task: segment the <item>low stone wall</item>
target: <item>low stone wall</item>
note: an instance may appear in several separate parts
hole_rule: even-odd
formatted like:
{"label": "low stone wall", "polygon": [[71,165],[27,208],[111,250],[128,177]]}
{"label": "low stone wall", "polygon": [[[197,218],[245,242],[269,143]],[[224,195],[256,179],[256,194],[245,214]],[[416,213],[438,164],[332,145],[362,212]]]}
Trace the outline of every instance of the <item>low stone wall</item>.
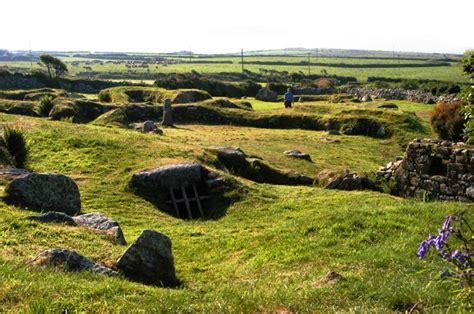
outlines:
{"label": "low stone wall", "polygon": [[372,97],[383,98],[389,100],[406,100],[410,101],[430,104],[434,104],[438,102],[442,102],[449,103],[461,100],[455,94],[436,96],[432,95],[432,94],[417,90],[392,89],[386,88],[351,88],[347,90],[347,94],[351,94],[361,99],[365,97]]}
{"label": "low stone wall", "polygon": [[433,199],[468,201],[474,201],[474,148],[463,143],[453,143],[448,141],[428,140],[415,140],[408,145],[406,152],[406,156],[379,169],[377,176],[379,182],[392,182],[392,193],[405,197],[415,197]]}

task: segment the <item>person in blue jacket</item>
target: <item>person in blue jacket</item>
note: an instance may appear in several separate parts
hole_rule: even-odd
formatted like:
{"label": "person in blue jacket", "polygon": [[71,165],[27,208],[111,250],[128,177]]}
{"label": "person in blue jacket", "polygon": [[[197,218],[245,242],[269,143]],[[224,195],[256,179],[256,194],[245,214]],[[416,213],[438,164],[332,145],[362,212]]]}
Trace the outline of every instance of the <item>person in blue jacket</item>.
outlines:
{"label": "person in blue jacket", "polygon": [[292,106],[294,96],[292,92],[291,93],[291,88],[288,88],[286,93],[284,95],[284,104],[285,108],[291,108]]}

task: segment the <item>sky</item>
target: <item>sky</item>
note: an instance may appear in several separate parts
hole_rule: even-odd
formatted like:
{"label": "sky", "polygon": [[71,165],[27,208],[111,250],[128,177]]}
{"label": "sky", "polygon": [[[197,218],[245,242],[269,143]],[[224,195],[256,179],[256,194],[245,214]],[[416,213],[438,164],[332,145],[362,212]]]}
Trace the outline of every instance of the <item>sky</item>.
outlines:
{"label": "sky", "polygon": [[461,53],[474,47],[473,22],[474,0],[377,0],[292,0],[288,1],[272,0],[169,0],[165,1],[151,0],[84,0],[78,1],[62,0],[5,0],[0,3],[0,49],[19,50],[88,51],[141,52],[170,52],[188,50],[198,53],[229,53],[238,51],[242,48],[247,51],[298,47],[311,48],[329,48],[452,53]]}

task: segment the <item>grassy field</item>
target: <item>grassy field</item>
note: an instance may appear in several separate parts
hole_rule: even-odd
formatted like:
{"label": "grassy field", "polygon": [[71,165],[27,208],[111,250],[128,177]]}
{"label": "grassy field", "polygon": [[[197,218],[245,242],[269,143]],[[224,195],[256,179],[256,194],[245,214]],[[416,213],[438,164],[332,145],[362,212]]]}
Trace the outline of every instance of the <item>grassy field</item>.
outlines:
{"label": "grassy field", "polygon": [[[126,248],[111,244],[106,238],[85,229],[26,221],[24,217],[34,212],[0,203],[0,311],[31,312],[136,312],[270,312],[274,311],[315,312],[382,312],[418,310],[434,312],[452,310],[469,311],[450,300],[449,287],[430,281],[443,265],[431,258],[419,262],[415,254],[418,244],[429,233],[435,232],[446,214],[467,209],[472,220],[473,204],[452,202],[423,202],[411,199],[403,199],[376,192],[350,192],[325,190],[318,187],[286,186],[259,184],[235,177],[245,192],[241,199],[230,206],[222,219],[185,221],[171,217],[125,188],[132,174],[138,171],[177,162],[199,160],[206,147],[217,145],[238,146],[249,154],[258,155],[275,167],[314,176],[322,169],[350,169],[361,172],[371,172],[403,153],[397,136],[382,145],[380,140],[363,136],[334,136],[342,142],[335,145],[321,141],[324,132],[294,129],[287,130],[218,125],[187,124],[165,129],[165,136],[143,134],[125,129],[75,124],[21,116],[0,114],[0,123],[24,129],[31,152],[29,167],[34,171],[63,173],[74,178],[80,188],[84,212],[101,212],[119,221],[129,243],[144,229],[153,229],[164,233],[172,239],[176,270],[184,285],[174,289],[158,288],[90,273],[76,273],[31,268],[25,263],[42,250],[53,247],[73,249],[101,263],[111,265]],[[288,114],[339,116],[343,110],[357,110],[375,114],[377,104],[332,104],[320,102],[295,106]],[[281,104],[260,102],[250,99],[258,114],[282,114]],[[310,153],[314,162],[291,159],[281,154],[287,149],[298,149]],[[412,137],[433,137],[425,117],[424,129],[407,131],[401,125],[397,131]],[[399,109],[417,113],[430,111],[432,106],[398,101]],[[327,271],[336,271],[345,278],[340,282],[327,286],[318,281]],[[382,120],[398,116],[378,113]]]}
{"label": "grassy field", "polygon": [[[449,66],[414,68],[404,67],[403,64],[424,63],[429,61],[385,59],[330,58],[326,57],[317,59],[313,57],[312,62],[330,63],[365,64],[400,64],[400,68],[345,68],[325,66],[311,66],[311,74],[320,74],[322,70],[326,70],[329,75],[352,76],[363,82],[370,76],[393,78],[420,79],[427,79],[458,82],[464,82],[468,81],[462,74],[459,63],[451,62]],[[149,64],[147,68],[138,67],[128,68],[125,63],[118,64],[105,62],[108,60],[99,60],[103,63],[91,63],[94,59],[68,58],[62,58],[68,66],[70,75],[76,76],[83,72],[96,72],[105,74],[113,72],[122,74],[125,80],[128,75],[163,73],[181,73],[195,71],[204,73],[227,72],[241,72],[240,58],[236,57],[217,57],[209,59],[200,59],[198,60],[225,61],[232,61],[232,64],[205,64],[182,63],[165,65]],[[301,72],[308,74],[308,66],[292,65],[265,65],[247,64],[244,69],[259,73],[260,69],[294,72]],[[291,57],[247,56],[244,60],[251,61],[276,61],[293,62],[308,61],[307,56]],[[29,62],[0,62],[0,68],[8,68],[12,70],[29,70],[31,66]],[[34,62],[33,68],[40,68]],[[80,63],[73,66],[72,61]],[[83,68],[90,67],[90,69]]]}

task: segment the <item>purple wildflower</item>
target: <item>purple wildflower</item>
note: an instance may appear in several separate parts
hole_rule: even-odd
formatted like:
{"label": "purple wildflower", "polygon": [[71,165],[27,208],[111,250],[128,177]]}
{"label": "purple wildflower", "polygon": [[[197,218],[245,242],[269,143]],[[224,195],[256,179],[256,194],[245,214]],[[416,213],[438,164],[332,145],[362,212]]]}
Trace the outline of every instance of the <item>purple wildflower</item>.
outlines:
{"label": "purple wildflower", "polygon": [[425,256],[430,247],[434,245],[436,237],[432,235],[430,235],[428,239],[421,242],[418,249],[417,256],[420,258],[418,259],[423,259]]}
{"label": "purple wildflower", "polygon": [[447,215],[443,224],[443,229],[441,230],[449,230],[450,225],[452,218],[451,214],[450,216],[449,214],[448,217]]}
{"label": "purple wildflower", "polygon": [[467,256],[466,256],[461,252],[459,250],[455,250],[452,254],[451,256],[453,259],[457,259],[458,261],[462,263],[466,260]]}
{"label": "purple wildflower", "polygon": [[436,249],[440,250],[441,249],[444,244],[445,246],[446,241],[450,234],[449,231],[441,230],[439,230],[439,234],[434,241],[434,245]]}

